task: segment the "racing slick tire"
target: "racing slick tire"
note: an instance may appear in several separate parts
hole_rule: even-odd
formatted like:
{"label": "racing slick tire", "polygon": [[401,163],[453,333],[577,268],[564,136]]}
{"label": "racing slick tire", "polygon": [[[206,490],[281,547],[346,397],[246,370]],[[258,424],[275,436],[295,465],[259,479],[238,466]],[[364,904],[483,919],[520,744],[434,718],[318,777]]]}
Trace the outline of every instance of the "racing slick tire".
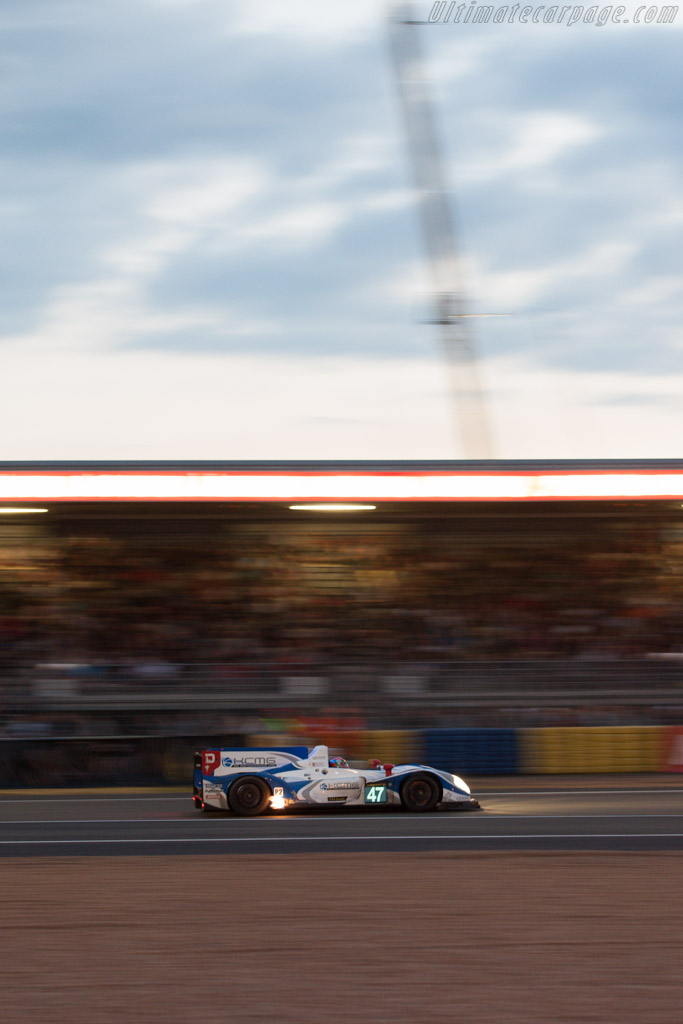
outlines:
{"label": "racing slick tire", "polygon": [[233,813],[242,816],[256,816],[262,814],[269,805],[271,793],[266,783],[258,777],[245,776],[236,780],[231,786],[228,792],[228,804]]}
{"label": "racing slick tire", "polygon": [[400,794],[403,807],[409,812],[431,812],[436,808],[441,799],[441,789],[437,781],[433,776],[424,773],[409,776],[401,787]]}

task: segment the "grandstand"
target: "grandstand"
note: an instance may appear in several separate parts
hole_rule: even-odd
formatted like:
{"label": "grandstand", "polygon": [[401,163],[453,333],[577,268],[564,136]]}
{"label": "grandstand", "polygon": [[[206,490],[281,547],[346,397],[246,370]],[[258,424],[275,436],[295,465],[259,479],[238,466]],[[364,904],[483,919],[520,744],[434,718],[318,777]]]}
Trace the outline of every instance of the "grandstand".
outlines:
{"label": "grandstand", "polygon": [[[656,462],[316,463],[0,463],[0,726],[6,736],[188,733],[219,727],[238,734],[263,719],[324,714],[361,720],[373,728],[454,725],[665,723],[680,720],[683,691],[683,461]],[[374,507],[351,511],[291,509],[312,502],[360,503]]]}

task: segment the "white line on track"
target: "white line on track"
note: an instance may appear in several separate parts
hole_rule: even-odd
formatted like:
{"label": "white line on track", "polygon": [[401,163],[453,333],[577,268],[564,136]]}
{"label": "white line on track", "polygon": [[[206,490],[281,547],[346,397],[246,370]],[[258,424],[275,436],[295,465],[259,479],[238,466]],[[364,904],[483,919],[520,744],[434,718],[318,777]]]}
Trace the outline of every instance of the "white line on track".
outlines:
{"label": "white line on track", "polygon": [[[577,819],[680,818],[681,813],[649,813],[639,814],[635,813],[595,814],[541,814],[513,815],[490,813],[485,820],[524,820],[533,819],[554,820]],[[96,819],[0,819],[0,825],[96,824],[101,823],[132,823],[165,825],[176,824],[187,825],[187,819],[181,818]],[[405,821],[426,820],[434,821],[443,820],[432,815],[412,815],[408,819],[405,814],[385,816],[384,820],[401,820]],[[237,819],[222,817],[202,821],[202,828],[206,823],[210,827]],[[330,816],[316,820],[315,824],[330,821]],[[306,825],[309,826],[313,823],[310,818],[306,818]],[[298,820],[294,817],[287,817],[288,822]],[[356,816],[355,821],[363,820]],[[280,818],[271,820],[284,820]]]}
{"label": "white line on track", "polygon": [[598,814],[557,814],[553,813],[527,814],[500,814],[493,812],[489,812],[489,818],[493,818],[497,821],[502,820],[537,819],[550,820],[581,819],[636,818],[680,818],[682,813],[620,813]]}
{"label": "white line on track", "polygon": [[0,840],[0,846],[11,845],[71,845],[161,843],[257,843],[280,842],[360,842],[373,841],[456,840],[468,839],[477,840],[560,839],[671,838],[683,838],[683,833],[638,833],[574,834],[530,834],[510,835],[506,833],[493,835],[479,834],[449,835],[402,835],[390,836],[384,835],[329,837],[310,836],[288,837],[262,837],[258,838],[238,837],[204,838],[163,838],[155,839],[133,838],[102,839],[24,840]]}
{"label": "white line on track", "polygon": [[673,785],[669,787],[652,789],[639,788],[635,789],[582,789],[572,790],[559,788],[551,790],[492,791],[478,790],[473,794],[478,798],[497,797],[513,797],[517,798],[529,796],[551,796],[560,797],[570,795],[588,796],[601,795],[636,794],[683,794],[683,780],[680,786]]}

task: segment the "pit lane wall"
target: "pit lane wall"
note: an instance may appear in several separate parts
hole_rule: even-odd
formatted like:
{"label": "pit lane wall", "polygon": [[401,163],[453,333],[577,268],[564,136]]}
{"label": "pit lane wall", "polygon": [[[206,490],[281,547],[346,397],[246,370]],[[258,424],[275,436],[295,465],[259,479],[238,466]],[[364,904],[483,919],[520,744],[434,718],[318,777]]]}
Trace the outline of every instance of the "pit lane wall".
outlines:
{"label": "pit lane wall", "polygon": [[309,723],[287,722],[290,731],[275,733],[162,737],[158,736],[0,739],[0,789],[97,786],[190,785],[195,749],[225,746],[271,746],[326,743],[332,752],[356,761],[376,757],[384,763],[422,763],[463,776],[585,774],[683,772],[683,726],[646,726],[428,729],[420,730],[369,730],[358,727],[308,730]]}

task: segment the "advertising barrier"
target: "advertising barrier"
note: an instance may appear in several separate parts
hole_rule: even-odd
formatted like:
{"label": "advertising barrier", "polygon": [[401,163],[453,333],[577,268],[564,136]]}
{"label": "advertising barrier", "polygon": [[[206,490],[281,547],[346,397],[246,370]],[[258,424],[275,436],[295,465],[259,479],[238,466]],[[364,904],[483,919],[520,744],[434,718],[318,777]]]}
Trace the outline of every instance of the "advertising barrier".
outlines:
{"label": "advertising barrier", "polygon": [[[447,728],[416,730],[331,730],[327,736],[310,738],[330,745],[330,751],[357,761],[376,758],[385,763],[419,763],[465,776],[526,774],[530,775],[640,773],[666,772],[683,773],[683,726],[597,726],[589,727],[489,728]],[[194,750],[230,746],[269,746],[304,742],[300,737],[283,734],[260,735],[216,734],[197,736],[156,736],[0,739],[0,788],[191,785]]]}
{"label": "advertising barrier", "polygon": [[425,764],[458,774],[515,774],[518,770],[518,747],[516,730],[503,728],[477,728],[473,729],[427,729],[422,732],[422,754],[420,761]]}
{"label": "advertising barrier", "polygon": [[598,726],[594,727],[549,727],[520,729],[520,772],[531,774],[611,773],[640,772],[662,771],[664,726]]}
{"label": "advertising barrier", "polygon": [[665,745],[664,771],[671,772],[683,772],[683,726],[679,727],[671,727],[666,730]]}

